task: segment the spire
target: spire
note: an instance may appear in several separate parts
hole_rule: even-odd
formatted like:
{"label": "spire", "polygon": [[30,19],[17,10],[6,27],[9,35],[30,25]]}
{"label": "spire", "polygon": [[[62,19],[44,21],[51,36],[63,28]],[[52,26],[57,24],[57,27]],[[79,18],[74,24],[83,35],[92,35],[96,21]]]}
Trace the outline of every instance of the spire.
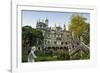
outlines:
{"label": "spire", "polygon": [[55,22],[55,26],[56,28],[56,24]]}
{"label": "spire", "polygon": [[38,19],[36,23],[36,28],[38,28]]}
{"label": "spire", "polygon": [[42,22],[44,22],[44,19],[42,19]]}
{"label": "spire", "polygon": [[37,24],[39,21],[40,20],[37,20]]}
{"label": "spire", "polygon": [[38,25],[38,19],[36,24]]}
{"label": "spire", "polygon": [[46,16],[45,23],[47,26],[48,24],[48,20]]}
{"label": "spire", "polygon": [[64,23],[64,30],[66,30],[66,27]]}
{"label": "spire", "polygon": [[49,20],[47,18],[46,16],[46,20]]}

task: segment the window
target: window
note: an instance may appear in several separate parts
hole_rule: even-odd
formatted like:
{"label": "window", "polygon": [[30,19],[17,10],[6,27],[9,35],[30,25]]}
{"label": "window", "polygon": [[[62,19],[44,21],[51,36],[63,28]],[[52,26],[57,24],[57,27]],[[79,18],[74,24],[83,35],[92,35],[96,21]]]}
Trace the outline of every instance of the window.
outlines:
{"label": "window", "polygon": [[55,42],[54,40],[54,44],[57,44],[56,40]]}
{"label": "window", "polygon": [[74,45],[72,45],[72,48],[74,48]]}
{"label": "window", "polygon": [[65,42],[66,45],[69,43]]}
{"label": "window", "polygon": [[50,44],[50,41],[48,41],[48,44]]}
{"label": "window", "polygon": [[63,45],[63,42],[61,42],[61,45]]}

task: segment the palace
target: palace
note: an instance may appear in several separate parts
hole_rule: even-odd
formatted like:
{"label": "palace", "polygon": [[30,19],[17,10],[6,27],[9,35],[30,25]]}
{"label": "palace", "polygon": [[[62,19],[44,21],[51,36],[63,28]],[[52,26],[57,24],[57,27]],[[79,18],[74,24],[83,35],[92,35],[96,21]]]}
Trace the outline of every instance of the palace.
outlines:
{"label": "palace", "polygon": [[[65,54],[67,58],[71,60],[72,58],[72,60],[75,59],[80,59],[81,56],[82,58],[82,54],[84,55],[85,53],[86,59],[89,59],[90,57],[90,53],[89,46],[85,45],[82,41],[80,38],[80,40],[74,37],[74,36],[70,31],[66,30],[65,25],[64,25],[62,29],[60,26],[56,26],[56,24],[54,27],[50,27],[48,26],[48,22],[49,22],[47,18],[43,21],[44,20],[40,21],[41,20],[37,21],[36,25],[36,29],[38,29],[42,31],[44,39],[42,40],[42,44],[38,44],[37,42],[38,46],[37,44],[36,49],[41,50],[42,53],[46,55],[48,55],[48,54],[54,57],[57,57],[58,52],[60,53],[58,54],[63,53],[62,56],[63,54],[65,58]],[[36,56],[35,56],[34,52],[35,48],[34,46],[31,50],[30,54],[28,56],[28,60],[29,62],[33,62],[34,60],[34,58],[38,57]],[[80,57],[78,56],[79,54],[80,56]],[[41,40],[37,41],[38,42]]]}
{"label": "palace", "polygon": [[[49,27],[48,24],[49,20],[47,18],[43,21],[44,20],[40,21],[41,20],[37,21],[36,28],[42,31],[43,32],[44,40],[42,46],[45,50],[45,47],[47,49],[51,48],[56,50],[59,49],[64,49],[68,51],[69,49],[69,51],[77,44],[74,44],[72,40],[73,40],[73,38],[71,32],[67,31],[65,25],[64,26],[62,29],[60,26],[56,26],[56,25],[53,27]],[[38,48],[41,48],[41,44],[40,47]]]}

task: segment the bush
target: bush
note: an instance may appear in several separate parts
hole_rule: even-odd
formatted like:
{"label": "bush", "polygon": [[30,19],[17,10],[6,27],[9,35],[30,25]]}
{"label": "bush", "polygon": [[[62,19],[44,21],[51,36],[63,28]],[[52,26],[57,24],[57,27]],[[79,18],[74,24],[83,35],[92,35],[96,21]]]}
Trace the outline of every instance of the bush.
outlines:
{"label": "bush", "polygon": [[27,62],[28,60],[28,50],[26,48],[22,48],[22,62]]}
{"label": "bush", "polygon": [[60,52],[59,54],[58,52],[57,59],[60,60],[70,60],[70,57],[68,52]]}

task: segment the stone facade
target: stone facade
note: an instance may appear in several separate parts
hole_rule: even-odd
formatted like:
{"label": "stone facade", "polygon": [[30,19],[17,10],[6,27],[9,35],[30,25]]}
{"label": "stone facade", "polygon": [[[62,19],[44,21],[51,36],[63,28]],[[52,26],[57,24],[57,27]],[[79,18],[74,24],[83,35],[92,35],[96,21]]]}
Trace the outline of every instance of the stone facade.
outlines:
{"label": "stone facade", "polygon": [[59,49],[57,48],[62,49],[70,50],[72,47],[72,43],[71,45],[72,41],[72,36],[70,32],[66,30],[65,25],[64,26],[62,29],[60,26],[56,26],[56,25],[53,27],[48,27],[48,22],[49,22],[47,18],[43,21],[39,21],[41,20],[37,21],[36,28],[42,31],[43,32],[44,40],[42,45],[44,46],[42,47],[47,49],[48,48],[52,48]]}

